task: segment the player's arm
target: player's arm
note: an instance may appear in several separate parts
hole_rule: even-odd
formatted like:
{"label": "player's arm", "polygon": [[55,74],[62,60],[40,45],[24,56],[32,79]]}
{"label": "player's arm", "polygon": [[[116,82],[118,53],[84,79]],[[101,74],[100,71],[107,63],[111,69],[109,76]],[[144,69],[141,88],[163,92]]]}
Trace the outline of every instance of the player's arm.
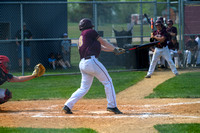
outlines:
{"label": "player's arm", "polygon": [[109,43],[101,37],[98,37],[97,41],[98,40],[100,42],[101,46],[101,50],[104,51],[109,52],[113,52],[115,48],[115,46],[113,46],[113,45]]}
{"label": "player's arm", "polygon": [[8,82],[23,82],[28,81],[36,77],[33,75],[29,75],[27,76],[13,76],[13,78]]}
{"label": "player's arm", "polygon": [[33,71],[32,75],[24,76],[12,76],[14,77],[10,79],[9,82],[23,82],[28,81],[34,78],[36,78],[42,76],[45,72],[46,68],[45,70],[45,67],[40,63],[38,64],[34,67],[34,71]]}
{"label": "player's arm", "polygon": [[97,40],[100,42],[101,46],[101,50],[103,51],[110,52],[114,52],[115,55],[119,55],[125,53],[125,49],[117,47],[116,47],[113,45],[109,43],[100,37],[99,36]]}

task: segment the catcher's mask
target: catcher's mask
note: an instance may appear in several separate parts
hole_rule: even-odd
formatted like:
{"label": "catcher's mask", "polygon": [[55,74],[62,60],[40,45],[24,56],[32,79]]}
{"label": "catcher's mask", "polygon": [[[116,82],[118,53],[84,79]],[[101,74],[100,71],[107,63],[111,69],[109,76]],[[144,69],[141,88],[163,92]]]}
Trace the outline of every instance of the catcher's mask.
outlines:
{"label": "catcher's mask", "polygon": [[8,73],[10,68],[10,61],[8,57],[3,55],[0,55],[0,68],[6,73]]}
{"label": "catcher's mask", "polygon": [[91,20],[88,18],[84,18],[80,20],[79,25],[79,30],[82,31],[86,29],[90,29],[94,27],[94,25],[93,25]]}

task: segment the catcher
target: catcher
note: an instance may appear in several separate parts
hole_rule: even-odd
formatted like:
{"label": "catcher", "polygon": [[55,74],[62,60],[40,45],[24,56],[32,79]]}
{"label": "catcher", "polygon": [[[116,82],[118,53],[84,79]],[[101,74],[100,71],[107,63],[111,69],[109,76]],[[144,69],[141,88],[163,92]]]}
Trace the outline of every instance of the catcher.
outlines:
{"label": "catcher", "polygon": [[[13,76],[13,75],[9,73],[10,61],[8,57],[3,55],[0,55],[0,85],[4,84],[6,81],[11,82],[23,82],[28,81],[37,77],[38,77],[42,76],[45,72],[45,68],[42,64],[38,64],[36,65],[32,74],[33,75],[23,76]],[[1,89],[0,87],[0,104],[2,104],[6,102],[10,99],[12,98],[12,92],[7,89]]]}

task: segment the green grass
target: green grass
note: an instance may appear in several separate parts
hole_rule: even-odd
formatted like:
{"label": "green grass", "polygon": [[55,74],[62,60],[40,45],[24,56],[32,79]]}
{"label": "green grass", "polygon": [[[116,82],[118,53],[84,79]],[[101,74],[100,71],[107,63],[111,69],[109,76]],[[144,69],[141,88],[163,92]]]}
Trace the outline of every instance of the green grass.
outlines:
{"label": "green grass", "polygon": [[46,129],[42,128],[14,128],[0,127],[0,133],[56,133],[54,132],[59,133],[97,133],[97,132],[91,129],[83,128],[78,128],[74,129],[70,128],[64,129],[58,129],[44,128]]}
{"label": "green grass", "polygon": [[160,125],[155,125],[154,128],[158,130],[159,133],[199,133],[200,131],[200,124],[198,123],[199,124],[195,123],[190,123],[192,124],[164,124],[162,125],[158,124]]}
{"label": "green grass", "polygon": [[159,85],[155,88],[153,93],[146,97],[147,98],[199,98],[200,96],[200,88],[199,90],[200,82],[200,72],[190,72],[192,73],[188,73],[180,74],[180,75],[170,79],[163,83]]}
{"label": "green grass", "polygon": [[[79,88],[80,86],[81,79],[81,75],[64,75],[62,76],[45,76],[21,83],[10,83],[8,82],[2,85],[1,88],[7,88],[12,91],[14,97],[10,100],[23,100],[44,99],[52,99],[69,98],[73,92]],[[117,93],[136,83],[144,78],[146,72],[122,72],[118,73],[109,73],[112,78],[116,93]],[[95,78],[91,87],[91,88],[84,98],[93,98],[91,99],[100,98],[105,98],[105,93],[103,85]]]}

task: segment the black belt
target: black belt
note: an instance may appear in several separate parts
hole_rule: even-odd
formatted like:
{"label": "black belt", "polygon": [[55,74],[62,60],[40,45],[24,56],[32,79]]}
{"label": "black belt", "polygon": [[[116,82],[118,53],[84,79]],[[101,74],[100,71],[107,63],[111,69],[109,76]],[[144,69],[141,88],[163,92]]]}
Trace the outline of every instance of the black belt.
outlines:
{"label": "black belt", "polygon": [[84,58],[85,60],[90,59],[91,59],[91,56],[86,57]]}
{"label": "black belt", "polygon": [[96,57],[97,56],[93,55],[85,57],[82,59],[88,60],[86,59],[91,59],[93,57],[91,56],[95,56],[96,59]]}
{"label": "black belt", "polygon": [[158,48],[162,48],[167,46],[155,46]]}

